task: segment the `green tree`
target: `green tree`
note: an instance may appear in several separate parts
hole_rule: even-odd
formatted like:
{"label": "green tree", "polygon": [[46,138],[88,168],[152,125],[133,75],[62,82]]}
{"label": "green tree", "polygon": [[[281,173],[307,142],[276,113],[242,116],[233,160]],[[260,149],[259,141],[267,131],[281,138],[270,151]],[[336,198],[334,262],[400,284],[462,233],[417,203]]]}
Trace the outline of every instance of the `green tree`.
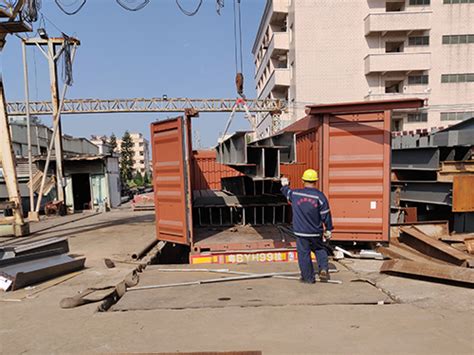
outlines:
{"label": "green tree", "polygon": [[110,147],[112,153],[116,150],[117,146],[117,142],[116,137],[114,133],[113,132],[109,139],[108,143]]}
{"label": "green tree", "polygon": [[143,186],[144,184],[144,179],[142,175],[138,170],[135,175],[134,180],[133,180],[137,186]]}
{"label": "green tree", "polygon": [[143,181],[145,186],[149,185],[151,181],[150,182],[150,177],[148,173],[148,172],[145,171],[143,178]]}
{"label": "green tree", "polygon": [[120,168],[121,177],[123,182],[128,182],[126,181],[132,180],[133,176],[133,142],[131,138],[130,134],[127,130],[122,137],[121,147]]}

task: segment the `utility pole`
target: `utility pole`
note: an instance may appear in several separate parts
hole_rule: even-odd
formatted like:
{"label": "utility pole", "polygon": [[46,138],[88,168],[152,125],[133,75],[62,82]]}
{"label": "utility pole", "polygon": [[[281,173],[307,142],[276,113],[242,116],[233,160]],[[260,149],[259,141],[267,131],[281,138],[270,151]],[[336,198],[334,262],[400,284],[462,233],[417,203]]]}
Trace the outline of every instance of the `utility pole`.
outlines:
{"label": "utility pole", "polygon": [[29,191],[30,209],[28,215],[28,219],[38,221],[39,219],[39,214],[35,212],[33,184],[32,159],[31,127],[31,120],[29,106],[29,92],[28,69],[27,61],[26,46],[22,40],[22,46],[24,77],[25,101],[26,108],[27,130],[28,163],[29,185]]}
{"label": "utility pole", "polygon": [[[57,62],[63,51],[65,46],[72,43],[75,47],[80,44],[80,41],[74,38],[53,38],[43,34],[43,37],[25,39],[24,42],[25,46],[32,45],[38,47],[48,61],[52,102],[53,127],[57,127],[54,137],[54,145],[56,169],[57,197],[58,201],[62,201],[65,207],[65,189],[63,167],[63,157],[62,136],[60,104],[57,69]],[[43,174],[47,174],[46,169]]]}
{"label": "utility pole", "polygon": [[[12,143],[8,117],[6,107],[3,79],[0,72],[0,158],[2,165],[2,171],[9,197],[9,201],[5,207],[11,208],[14,216],[5,218],[0,225],[0,236],[8,235],[23,236],[29,234],[29,224],[24,221],[23,217],[22,202],[17,177],[15,156],[12,147]],[[31,26],[27,23],[21,20],[15,21],[24,4],[24,0],[19,0],[13,8],[8,9],[0,8],[0,16],[8,20],[0,22],[0,55],[4,48],[6,36],[13,33],[31,31]]]}

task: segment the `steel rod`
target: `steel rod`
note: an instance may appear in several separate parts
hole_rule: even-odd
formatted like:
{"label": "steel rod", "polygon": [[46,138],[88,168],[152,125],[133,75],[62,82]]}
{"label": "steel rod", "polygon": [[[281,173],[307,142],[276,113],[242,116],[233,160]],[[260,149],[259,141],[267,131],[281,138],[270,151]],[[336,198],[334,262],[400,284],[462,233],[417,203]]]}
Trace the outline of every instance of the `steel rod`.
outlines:
{"label": "steel rod", "polygon": [[159,288],[174,287],[185,286],[206,284],[227,282],[236,281],[257,279],[266,278],[270,278],[276,276],[283,276],[288,274],[295,274],[293,273],[266,273],[262,274],[249,274],[241,276],[220,278],[212,279],[207,279],[188,282],[167,284],[142,286],[134,287],[127,289],[127,291],[132,291],[154,289]]}
{"label": "steel rod", "polygon": [[27,137],[28,166],[29,184],[30,212],[34,212],[34,193],[33,189],[32,154],[31,131],[31,122],[29,102],[29,85],[28,72],[27,57],[26,46],[23,40],[22,43],[23,64],[24,76],[24,83],[26,115]]}

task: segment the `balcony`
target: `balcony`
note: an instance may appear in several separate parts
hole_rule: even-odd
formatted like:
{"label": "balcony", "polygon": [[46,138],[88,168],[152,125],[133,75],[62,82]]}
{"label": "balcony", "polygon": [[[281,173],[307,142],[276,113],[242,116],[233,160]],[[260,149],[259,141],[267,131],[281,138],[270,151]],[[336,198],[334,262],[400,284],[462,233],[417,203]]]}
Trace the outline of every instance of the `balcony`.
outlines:
{"label": "balcony", "polygon": [[256,82],[258,82],[265,69],[269,62],[270,58],[280,55],[287,54],[289,50],[289,40],[287,32],[275,32],[272,37],[268,45],[268,49],[267,49],[263,58],[260,64],[257,69],[255,76]]}
{"label": "balcony", "polygon": [[290,76],[289,69],[275,69],[269,78],[262,90],[259,94],[259,98],[266,98],[274,90],[278,88],[286,88],[290,86]]}
{"label": "balcony", "polygon": [[365,74],[375,73],[382,72],[380,73],[399,71],[405,72],[412,71],[416,71],[429,70],[431,67],[431,53],[384,53],[382,54],[374,54],[368,55],[364,58],[365,64]]}
{"label": "balcony", "polygon": [[403,11],[399,12],[390,12],[372,13],[366,16],[364,20],[365,26],[365,34],[368,35],[372,33],[381,33],[397,31],[408,31],[427,30],[431,29],[431,11],[422,11],[418,12],[410,11]]}
{"label": "balcony", "polygon": [[430,92],[417,92],[409,93],[406,92],[402,93],[372,93],[365,96],[364,99],[367,101],[390,100],[417,98],[427,100],[430,96]]}

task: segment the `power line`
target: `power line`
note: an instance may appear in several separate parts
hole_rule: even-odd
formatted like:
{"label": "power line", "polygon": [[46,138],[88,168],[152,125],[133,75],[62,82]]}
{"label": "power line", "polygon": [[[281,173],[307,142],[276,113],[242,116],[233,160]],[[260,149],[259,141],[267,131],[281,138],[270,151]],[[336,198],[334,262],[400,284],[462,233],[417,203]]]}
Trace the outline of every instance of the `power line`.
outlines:
{"label": "power line", "polygon": [[39,27],[41,27],[41,22],[46,28],[45,24],[45,20],[49,22],[53,27],[61,33],[64,33],[57,25],[42,12],[40,12],[41,14],[40,22]]}
{"label": "power line", "polygon": [[175,0],[178,7],[181,11],[181,12],[187,16],[193,16],[197,14],[200,9],[201,6],[203,2],[203,0],[199,0],[199,2],[197,6],[194,11],[189,11],[183,8],[180,3],[179,0]]}
{"label": "power line", "polygon": [[221,15],[221,11],[223,7],[224,9],[224,0],[216,0],[216,11],[218,15]]}
{"label": "power line", "polygon": [[[55,0],[56,5],[60,8],[61,11],[68,15],[74,15],[78,13],[83,8],[87,1],[88,0],[82,0],[82,3],[75,9],[77,10],[70,11],[66,10],[65,6],[61,2],[60,0]],[[76,3],[77,3],[77,1],[70,5],[70,6]]]}
{"label": "power line", "polygon": [[[116,0],[116,1],[120,6],[126,10],[131,11],[138,11],[142,9],[149,4],[150,0],[144,0],[136,6],[134,7],[130,7],[130,6],[125,4],[124,0]],[[135,1],[126,1],[129,3],[133,3],[137,1]]]}
{"label": "power line", "polygon": [[22,14],[24,18],[27,22],[36,22],[38,19],[39,11],[43,2],[40,0],[26,0],[25,4],[23,6]]}

